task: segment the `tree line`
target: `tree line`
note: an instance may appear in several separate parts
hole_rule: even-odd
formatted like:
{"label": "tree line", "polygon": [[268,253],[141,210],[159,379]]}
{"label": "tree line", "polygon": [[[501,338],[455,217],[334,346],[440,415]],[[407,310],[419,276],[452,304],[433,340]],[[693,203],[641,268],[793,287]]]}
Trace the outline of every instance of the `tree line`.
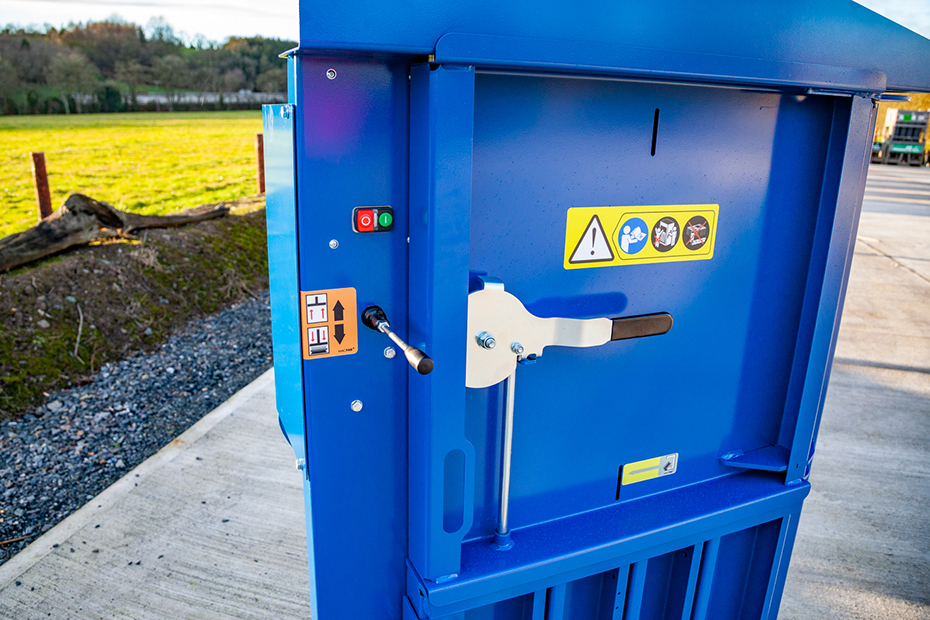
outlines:
{"label": "tree line", "polygon": [[168,109],[180,108],[180,93],[218,94],[211,99],[210,106],[223,110],[231,104],[223,101],[223,94],[245,90],[264,93],[286,92],[286,62],[278,55],[295,46],[296,42],[260,37],[232,37],[223,43],[210,42],[201,36],[185,43],[161,17],[151,20],[144,28],[116,17],[102,21],[73,24],[61,28],[47,27],[42,31],[8,26],[0,31],[0,114],[79,113],[93,111],[111,112],[147,109],[160,103],[139,104],[138,97],[144,93],[160,93]]}

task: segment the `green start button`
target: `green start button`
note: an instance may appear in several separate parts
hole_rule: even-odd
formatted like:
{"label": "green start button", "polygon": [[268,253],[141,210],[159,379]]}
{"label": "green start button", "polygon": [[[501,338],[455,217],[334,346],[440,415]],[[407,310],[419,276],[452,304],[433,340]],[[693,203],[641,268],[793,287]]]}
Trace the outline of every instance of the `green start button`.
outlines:
{"label": "green start button", "polygon": [[387,228],[391,226],[393,222],[393,214],[386,212],[381,212],[378,217],[378,222],[380,227]]}

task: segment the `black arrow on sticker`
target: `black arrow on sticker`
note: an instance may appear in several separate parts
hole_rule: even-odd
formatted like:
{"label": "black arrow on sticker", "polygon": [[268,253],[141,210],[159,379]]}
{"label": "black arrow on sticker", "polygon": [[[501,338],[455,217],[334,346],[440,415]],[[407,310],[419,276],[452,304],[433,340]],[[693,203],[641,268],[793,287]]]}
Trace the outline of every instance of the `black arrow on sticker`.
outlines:
{"label": "black arrow on sticker", "polygon": [[337,301],[336,305],[333,307],[334,321],[344,321],[344,307],[341,303],[341,301]]}
{"label": "black arrow on sticker", "polygon": [[[334,329],[334,335],[337,341],[337,343],[341,344],[345,336],[344,324],[337,324]],[[341,310],[340,313],[341,316]]]}

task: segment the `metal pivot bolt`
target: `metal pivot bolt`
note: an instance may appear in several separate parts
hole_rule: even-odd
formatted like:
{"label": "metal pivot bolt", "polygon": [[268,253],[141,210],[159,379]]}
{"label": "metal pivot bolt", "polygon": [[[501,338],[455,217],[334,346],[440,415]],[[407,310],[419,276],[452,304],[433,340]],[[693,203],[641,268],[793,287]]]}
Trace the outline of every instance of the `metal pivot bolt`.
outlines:
{"label": "metal pivot bolt", "polygon": [[361,317],[362,323],[371,329],[386,334],[402,350],[411,366],[424,376],[432,371],[434,365],[433,360],[424,352],[404,342],[392,331],[385,313],[379,306],[369,306],[363,310]]}
{"label": "metal pivot bolt", "polygon": [[511,351],[518,356],[524,354],[524,348],[522,344],[518,342],[513,342],[511,345]]}
{"label": "metal pivot bolt", "polygon": [[496,345],[496,340],[493,335],[486,331],[480,331],[476,336],[477,343],[483,348],[488,349],[493,349]]}

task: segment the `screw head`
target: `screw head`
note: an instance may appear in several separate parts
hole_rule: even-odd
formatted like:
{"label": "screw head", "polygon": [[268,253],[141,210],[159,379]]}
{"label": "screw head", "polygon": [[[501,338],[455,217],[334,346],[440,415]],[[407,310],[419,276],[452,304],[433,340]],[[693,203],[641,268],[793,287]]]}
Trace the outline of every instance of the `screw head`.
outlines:
{"label": "screw head", "polygon": [[326,71],[326,75],[328,79],[333,80],[336,78],[337,74],[335,70],[331,68]]}
{"label": "screw head", "polygon": [[351,410],[354,412],[358,412],[362,410],[363,406],[363,405],[362,401],[358,400],[353,400],[350,405]]}
{"label": "screw head", "polygon": [[396,355],[396,351],[393,347],[389,346],[384,349],[383,353],[385,358],[389,359],[393,359]]}
{"label": "screw head", "polygon": [[513,342],[510,347],[512,352],[517,355],[522,355],[524,351],[524,348],[521,343],[517,342]]}
{"label": "screw head", "polygon": [[482,331],[476,335],[476,339],[479,346],[486,349],[493,349],[496,345],[496,340],[493,335],[486,331]]}
{"label": "screw head", "polygon": [[329,243],[329,247],[332,249],[337,249],[339,246],[339,241],[335,239],[331,239]]}

